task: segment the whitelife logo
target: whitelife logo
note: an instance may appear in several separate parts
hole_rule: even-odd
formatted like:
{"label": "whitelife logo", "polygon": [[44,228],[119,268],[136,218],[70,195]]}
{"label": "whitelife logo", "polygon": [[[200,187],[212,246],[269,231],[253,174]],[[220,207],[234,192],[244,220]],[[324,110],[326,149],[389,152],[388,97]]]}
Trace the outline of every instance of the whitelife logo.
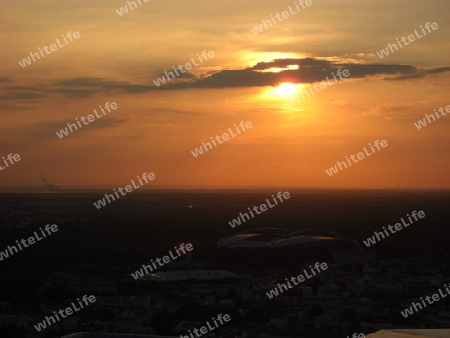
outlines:
{"label": "whitelife logo", "polygon": [[[336,165],[328,170],[325,170],[328,175],[331,176],[338,173],[338,165],[341,172],[343,169],[341,165],[342,163],[344,167],[344,169],[347,168],[347,164],[345,162],[341,162],[337,161],[337,165]],[[358,160],[362,160],[366,158],[363,152],[360,152],[356,155],[350,155],[351,160],[352,158],[353,163],[355,163],[359,162]],[[375,140],[374,145],[377,149],[379,151],[381,150],[380,147],[384,148],[388,146],[388,144],[386,140],[381,140],[383,141]],[[363,148],[366,155],[369,156],[376,152],[371,143],[369,143],[370,148],[372,149],[373,153],[368,152],[365,146],[364,148]],[[346,159],[350,167],[352,163],[348,157],[349,156],[345,156]],[[356,161],[355,157],[359,158]]]}
{"label": "whitelife logo", "polygon": [[[288,11],[284,11],[280,14],[283,18],[282,20],[279,13],[276,13],[275,16],[277,18],[278,22],[281,22],[285,19],[289,18],[291,13],[291,15],[294,15],[301,11],[300,6],[304,9],[305,9],[305,3],[308,7],[312,5],[312,0],[298,0],[298,5],[296,0],[294,3],[298,12],[294,11],[291,7],[292,6],[288,6],[290,13]],[[273,17],[274,16],[270,15],[272,21],[272,22],[270,20],[262,20],[262,24],[258,26],[256,26],[252,29],[250,29],[253,34],[256,35],[263,32],[263,31],[269,27],[272,27],[272,23],[276,26],[277,22]],[[268,24],[269,26],[265,25]],[[263,27],[264,24],[264,29]]]}
{"label": "whitelife logo", "polygon": [[[134,180],[130,181],[133,185],[133,188],[131,185],[127,185],[125,188],[126,193],[123,192],[124,188],[120,187],[118,189],[121,195],[121,196],[125,196],[127,192],[128,193],[132,192],[134,186],[134,189],[137,189],[144,185],[141,180],[140,176],[136,176],[141,184],[140,186],[136,186]],[[116,201],[114,195],[110,194],[104,194],[105,196],[106,197],[93,203],[96,208],[99,209],[104,206],[106,206],[106,202],[111,203],[110,198],[111,196],[112,201]],[[149,179],[151,181],[155,179],[155,177],[154,173],[150,173],[150,174],[145,173],[142,175],[142,179],[147,183],[149,183]],[[113,189],[114,192],[118,200],[120,196],[116,190],[117,189]]]}
{"label": "whitelife logo", "polygon": [[[81,302],[79,298],[77,298],[78,302],[79,308],[72,302],[70,307],[65,308],[67,309],[60,309],[58,312],[63,319],[75,312],[79,311],[84,308],[83,301],[86,306],[95,302],[96,300],[95,296],[91,295],[91,296],[84,295]],[[54,315],[46,316],[44,320],[36,325],[34,325],[35,329],[39,332],[44,329],[53,324],[56,324],[56,322],[61,320],[56,312],[57,311],[53,311]]]}
{"label": "whitelife logo", "polygon": [[[312,88],[318,93],[322,90],[327,88],[335,84],[340,80],[343,80],[342,75],[346,78],[350,76],[350,71],[346,69],[342,70],[343,69],[338,69],[335,76],[334,72],[331,72],[335,82],[331,82],[328,77],[325,78],[327,82],[323,81],[318,83],[313,84],[308,87],[309,91],[303,90],[289,98],[289,103],[293,106],[298,103],[302,100],[305,100],[305,93],[308,99],[310,95],[314,95]],[[339,78],[337,80],[336,76],[337,75]]]}
{"label": "whitelife logo", "polygon": [[[210,325],[209,321],[206,322],[207,326],[204,326],[199,329],[195,328],[193,330],[195,334],[195,337],[199,337],[212,331],[219,327],[221,325],[223,325],[231,320],[231,317],[227,314],[223,315],[223,319],[221,314],[219,314],[216,319],[213,317],[212,319],[214,323],[214,327]],[[189,330],[188,329],[189,335],[180,335],[180,338],[194,338],[194,334]],[[218,321],[220,325],[217,323]],[[198,333],[200,330],[200,334]]]}
{"label": "whitelife logo", "polygon": [[[362,333],[358,334],[356,333],[355,332],[351,338],[363,338],[366,336]],[[345,338],[350,338],[350,336],[348,336]]]}
{"label": "whitelife logo", "polygon": [[[417,129],[421,129],[423,127],[427,126],[427,119],[429,124],[436,121],[436,116],[438,120],[440,117],[438,113],[439,112],[443,115],[441,116],[446,116],[448,112],[449,114],[450,112],[450,105],[447,105],[445,108],[445,113],[443,107],[439,107],[438,111],[435,110],[437,109],[433,109],[435,114],[435,116],[431,114],[430,115],[426,114],[425,113],[425,118],[422,120],[420,120],[416,123],[414,123]],[[432,118],[433,121],[429,120]]]}
{"label": "whitelife logo", "polygon": [[[36,62],[35,55],[39,61],[40,57],[38,53],[36,53],[30,52],[30,56],[28,58],[18,62],[22,68],[24,68],[28,65],[31,65],[31,59],[35,62]],[[47,55],[50,54],[58,49],[56,44],[51,44],[50,47],[46,46],[43,47],[43,48]],[[72,42],[73,42],[72,35],[75,40],[80,38],[80,34],[81,33],[77,32],[72,33],[70,30],[67,34],[67,38]],[[62,35],[63,38],[66,43],[67,44],[61,44],[58,37],[56,40],[60,48],[61,48],[69,44],[69,43],[64,35]],[[40,54],[43,58],[45,55],[41,49],[40,50],[40,46],[38,49]],[[50,48],[50,51],[47,49]]]}
{"label": "whitelife logo", "polygon": [[[194,157],[198,157],[201,154],[203,154],[203,149],[204,149],[206,153],[208,150],[207,145],[212,149],[213,149],[211,143],[207,142],[203,142],[201,146],[193,151],[191,151],[191,153]],[[244,128],[250,129],[253,127],[252,123],[249,121],[245,122],[245,127],[244,125],[244,121],[241,121],[239,125],[243,131],[247,130]],[[230,134],[224,133],[222,136],[223,141],[228,141],[230,138],[231,134],[232,138],[236,137],[237,135],[233,133],[229,127],[228,131],[230,132]],[[219,135],[216,135],[215,139],[219,144],[223,144],[223,143]],[[234,125],[236,128],[237,134],[241,133],[239,129],[240,128],[235,125]],[[217,146],[213,138],[214,137],[210,137],[215,147],[217,147]]]}
{"label": "whitelife logo", "polygon": [[[165,256],[161,259],[158,257],[155,259],[159,266],[159,267],[163,267],[166,263],[167,264],[176,259],[182,255],[193,250],[193,245],[190,243],[186,244],[182,243],[179,248],[175,247],[174,248],[177,255],[178,256],[174,256],[170,250],[168,255]],[[130,274],[136,280],[143,277],[151,272],[153,272],[158,269],[158,267],[152,258],[151,261],[151,265],[147,265],[143,264],[141,269]]]}
{"label": "whitelife logo", "polygon": [[[258,210],[258,206],[254,206],[253,209],[257,215],[261,214],[263,212],[267,211],[267,205],[270,207],[271,208],[279,204],[278,203],[276,197],[272,194],[273,202],[276,204],[272,205],[269,200],[270,199],[266,199],[267,203],[267,204],[262,203],[259,207],[261,211],[260,213]],[[236,225],[240,225],[242,219],[242,223],[246,221],[244,217],[244,216],[247,217],[247,220],[251,220],[250,219],[249,215],[245,212],[244,213],[240,213],[238,218],[234,219],[230,222],[228,222],[231,227],[235,229]],[[279,200],[282,204],[284,197],[285,201],[291,197],[289,192],[278,192],[277,196]],[[255,217],[250,208],[248,208],[249,212],[253,218]]]}
{"label": "whitelife logo", "polygon": [[[174,78],[180,76],[180,75],[176,69],[175,70],[175,66],[171,67],[174,69],[175,74],[171,71],[166,71],[163,76],[158,78],[158,79],[153,81],[157,87],[161,86],[161,85],[166,83],[166,78],[168,82],[169,81]],[[209,56],[209,58],[214,58],[216,54],[212,50],[208,52],[205,50],[201,53],[206,62],[207,61]],[[183,74],[187,72],[193,68],[192,64],[188,62],[184,65],[186,69],[186,71],[183,70],[183,65],[178,64],[178,68]],[[198,66],[203,63],[203,61],[199,54],[197,54],[198,59],[200,62],[200,64],[197,64],[194,59],[195,58],[191,58],[191,60],[194,65],[194,66]],[[207,52],[208,56],[207,58],[206,53]],[[171,74],[172,78],[169,76]]]}
{"label": "whitelife logo", "polygon": [[[71,128],[73,127],[75,130],[79,130],[78,129],[75,123],[71,124],[72,123],[67,123],[68,128],[61,129],[60,132],[56,132],[57,136],[61,139],[64,137],[69,135],[69,129],[72,134],[75,131]],[[108,111],[108,113],[110,113],[112,108],[112,110],[117,110],[118,106],[116,102],[111,102],[113,103],[105,102],[105,107]],[[87,121],[86,123],[86,118],[83,116],[80,118],[84,125],[88,125],[90,122],[94,122],[95,118],[93,114],[91,114],[87,116]],[[102,117],[106,114],[102,106],[101,105],[99,106],[103,114],[103,116],[98,114],[96,110],[97,109],[94,109],[95,115],[98,119]],[[78,118],[75,118],[76,122],[81,130],[82,126]]]}
{"label": "whitelife logo", "polygon": [[[385,227],[383,225],[382,229],[383,227],[384,235],[383,232],[374,232],[375,235],[363,241],[366,246],[367,247],[368,247],[377,243],[377,239],[379,242],[380,240],[385,238],[385,234],[388,238],[389,237],[389,233]],[[402,230],[402,226],[407,227],[413,223],[413,222],[409,214],[406,215],[411,223],[407,223],[402,217],[401,220],[403,224],[403,226],[401,223],[397,223],[393,226],[388,224],[388,228],[392,235],[398,231]],[[424,211],[419,211],[418,213],[415,209],[411,214],[411,215],[417,223],[418,219],[417,216],[421,219],[425,217],[425,215]],[[395,226],[395,230],[394,232],[394,228]]]}
{"label": "whitelife logo", "polygon": [[[325,262],[323,263],[316,262],[314,266],[315,267],[309,266],[311,274],[313,275],[309,275],[307,271],[303,269],[304,275],[300,273],[300,275],[289,278],[291,279],[285,278],[287,285],[283,283],[278,283],[276,287],[265,294],[271,299],[276,296],[294,287],[289,283],[289,279],[290,281],[296,286],[308,279],[312,278],[321,272],[328,269],[328,265]],[[305,278],[306,275],[306,280]]]}
{"label": "whitelife logo", "polygon": [[[427,305],[423,297],[419,297],[422,303],[423,304],[411,302],[412,306],[400,312],[405,319],[406,318],[421,310],[425,307],[427,307]],[[434,294],[430,297],[431,296],[426,296],[425,298],[428,303],[428,305],[432,305],[433,303],[445,298],[449,295],[450,295],[450,291],[449,284],[445,285],[444,285],[446,292],[446,294],[442,292],[441,288],[439,288],[439,294]],[[430,299],[431,297],[433,300],[432,302]]]}
{"label": "whitelife logo", "polygon": [[7,160],[9,161],[11,165],[21,160],[21,158],[19,154],[12,155],[14,154],[9,154],[6,160],[3,156],[2,158],[4,162],[5,166],[6,167],[4,167],[0,165],[0,172],[8,167],[9,167]]}
{"label": "whitelife logo", "polygon": [[[401,40],[406,47],[410,43],[415,41],[416,36],[418,40],[427,35],[427,34],[421,24],[420,27],[421,28],[424,35],[420,35],[417,31],[418,30],[414,30],[415,35],[413,34],[408,35],[407,40],[408,38],[409,43],[406,40],[406,38],[402,36]],[[395,43],[393,44],[388,43],[387,48],[380,50],[380,52],[377,52],[378,57],[381,58],[390,54],[389,50],[389,48],[392,53],[394,52],[393,47],[395,47],[395,51],[398,51],[398,47]],[[431,33],[430,26],[433,30],[437,30],[439,28],[437,23],[435,22],[434,21],[431,25],[428,21],[425,25],[426,30],[427,29],[428,33]],[[398,38],[396,38],[398,46],[401,48],[403,47],[401,43]]]}
{"label": "whitelife logo", "polygon": [[[133,9],[132,5],[134,5],[136,9],[138,7],[135,1],[127,1],[127,5],[126,3],[125,7],[120,7],[120,9],[116,10],[116,11],[119,16],[123,16],[124,14],[128,13],[128,7],[130,10],[134,10]],[[140,1],[140,0],[137,0],[140,6],[142,6],[142,4]],[[146,3],[150,1],[148,0],[142,0],[142,1]]]}
{"label": "whitelife logo", "polygon": [[[11,256],[15,253],[19,253],[18,252],[17,246],[21,251],[23,250],[22,245],[25,249],[26,248],[33,244],[37,241],[39,241],[57,231],[58,231],[58,228],[56,224],[51,225],[51,227],[49,223],[44,227],[45,229],[45,233],[41,226],[41,229],[40,227],[42,237],[38,237],[40,236],[35,232],[34,231],[34,236],[29,237],[27,240],[23,239],[19,242],[20,241],[16,240],[17,247],[14,245],[6,247],[8,248],[4,251],[0,251],[0,261],[2,261],[7,258]],[[26,244],[28,241],[28,245]]]}

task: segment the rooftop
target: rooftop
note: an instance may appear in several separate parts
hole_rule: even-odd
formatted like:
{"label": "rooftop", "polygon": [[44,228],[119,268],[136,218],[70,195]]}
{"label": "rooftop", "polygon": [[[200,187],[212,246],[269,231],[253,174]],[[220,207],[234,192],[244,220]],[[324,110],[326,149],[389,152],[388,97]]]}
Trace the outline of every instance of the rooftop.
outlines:
{"label": "rooftop", "polygon": [[412,330],[382,330],[372,334],[365,337],[367,338],[450,338],[450,329],[420,329],[416,330],[410,329]]}

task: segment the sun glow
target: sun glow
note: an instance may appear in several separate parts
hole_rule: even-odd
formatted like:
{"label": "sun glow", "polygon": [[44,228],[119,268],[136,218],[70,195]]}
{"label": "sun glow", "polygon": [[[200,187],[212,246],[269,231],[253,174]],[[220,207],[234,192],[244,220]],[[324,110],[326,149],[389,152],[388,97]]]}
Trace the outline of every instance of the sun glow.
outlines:
{"label": "sun glow", "polygon": [[277,73],[288,70],[297,70],[299,69],[299,65],[287,65],[287,66],[282,68],[278,67],[269,68],[261,70],[258,71],[260,72],[266,72]]}
{"label": "sun glow", "polygon": [[291,83],[281,83],[281,84],[274,88],[273,87],[273,92],[275,95],[285,97],[290,96],[296,92],[299,88],[299,85]]}

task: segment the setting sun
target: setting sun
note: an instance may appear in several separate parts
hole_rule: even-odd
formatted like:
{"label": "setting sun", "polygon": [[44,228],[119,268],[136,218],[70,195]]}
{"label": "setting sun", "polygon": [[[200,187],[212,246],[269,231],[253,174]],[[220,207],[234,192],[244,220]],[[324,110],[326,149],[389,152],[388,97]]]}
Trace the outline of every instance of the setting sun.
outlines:
{"label": "setting sun", "polygon": [[291,95],[295,93],[299,88],[300,87],[296,84],[290,83],[281,83],[281,84],[274,88],[273,90],[274,94],[278,95],[279,96],[286,97]]}

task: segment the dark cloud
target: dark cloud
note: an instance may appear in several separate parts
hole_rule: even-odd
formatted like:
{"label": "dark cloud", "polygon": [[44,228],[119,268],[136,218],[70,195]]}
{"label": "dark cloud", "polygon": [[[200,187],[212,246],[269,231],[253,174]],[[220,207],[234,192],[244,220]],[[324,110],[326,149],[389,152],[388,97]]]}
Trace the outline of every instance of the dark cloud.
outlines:
{"label": "dark cloud", "polygon": [[439,67],[441,68],[436,68],[428,70],[426,70],[426,73],[429,74],[435,74],[442,73],[448,71],[450,71],[450,67]]}
{"label": "dark cloud", "polygon": [[48,96],[42,93],[30,92],[24,92],[20,91],[18,92],[11,92],[6,94],[8,95],[4,96],[0,96],[0,99],[17,100],[36,99],[44,98]]}
{"label": "dark cloud", "polygon": [[395,77],[396,78],[387,79],[385,80],[391,81],[412,80],[422,78],[428,76],[426,75],[431,75],[440,74],[445,72],[450,71],[450,67],[438,67],[440,68],[424,69],[416,69],[415,73],[407,74],[403,75]]}
{"label": "dark cloud", "polygon": [[[196,76],[193,74],[188,72],[182,73],[183,72],[178,72],[179,76],[178,76],[173,80],[180,79],[196,79]],[[165,76],[165,72],[158,74],[157,77],[161,77]],[[176,75],[173,71],[171,72],[175,74],[173,75]]]}
{"label": "dark cloud", "polygon": [[7,111],[5,112],[12,111],[17,111],[30,110],[36,108],[33,106],[21,106],[15,105],[1,104],[0,102],[0,111]]}
{"label": "dark cloud", "polygon": [[89,89],[92,93],[100,91],[111,90],[115,89],[131,93],[141,93],[146,91],[151,90],[152,86],[138,84],[134,84],[127,82],[123,81],[119,81],[107,79],[97,78],[74,78],[58,82],[54,85],[65,87],[76,87],[70,90],[82,88],[91,88]]}
{"label": "dark cloud", "polygon": [[98,128],[115,128],[125,124],[129,122],[130,120],[131,119],[122,118],[118,118],[110,116],[102,118],[101,118],[89,124],[87,127]]}
{"label": "dark cloud", "polygon": [[0,83],[3,83],[0,87],[1,90],[0,95],[0,100],[13,100],[11,101],[20,100],[31,100],[27,103],[39,101],[35,99],[41,99],[49,96],[45,93],[47,89],[45,85],[35,86],[27,86],[13,85],[9,85],[9,82],[15,82],[11,80],[1,81],[0,77]]}
{"label": "dark cloud", "polygon": [[[193,75],[186,73],[183,77],[179,77],[182,81],[173,81],[159,86],[133,83],[121,80],[101,78],[73,78],[56,82],[45,86],[3,86],[4,94],[0,98],[12,100],[21,100],[43,98],[52,93],[61,94],[69,98],[86,98],[100,93],[115,91],[133,94],[143,93],[151,91],[160,91],[179,90],[209,88],[227,88],[275,86],[282,82],[303,83],[311,83],[324,81],[326,77],[330,78],[339,70],[347,69],[350,73],[349,78],[358,79],[376,76],[384,80],[397,81],[418,79],[450,71],[450,67],[442,67],[430,69],[419,68],[413,65],[393,64],[369,64],[342,62],[311,58],[301,59],[277,59],[270,62],[261,62],[252,67],[235,70],[224,70],[212,73],[202,78],[197,78]],[[270,68],[279,68],[286,69],[279,72],[271,72]],[[287,69],[288,66],[298,66],[298,69]]]}
{"label": "dark cloud", "polygon": [[410,80],[419,79],[424,77],[424,74],[422,74],[416,73],[418,74],[403,75],[388,79],[385,80],[388,81],[395,81]]}
{"label": "dark cloud", "polygon": [[[138,93],[157,90],[181,90],[195,88],[224,88],[275,86],[281,82],[310,83],[322,81],[327,77],[331,78],[333,73],[340,69],[348,69],[350,73],[350,78],[366,78],[372,76],[380,76],[386,79],[402,80],[423,78],[428,75],[450,71],[450,67],[444,67],[432,69],[420,69],[412,65],[390,64],[371,64],[347,63],[311,58],[303,59],[279,59],[268,62],[261,62],[252,67],[238,70],[225,70],[214,73],[209,76],[189,82],[168,83],[160,86],[134,84],[123,81],[117,81],[98,78],[77,78],[59,82],[63,86],[89,87],[93,90],[101,91],[111,89],[116,89],[130,93]],[[287,69],[280,72],[269,72],[270,68],[286,68],[293,65],[298,66],[298,69]]]}
{"label": "dark cloud", "polygon": [[69,98],[86,98],[90,97],[95,94],[96,91],[92,90],[82,89],[54,89],[53,92],[60,93]]}

